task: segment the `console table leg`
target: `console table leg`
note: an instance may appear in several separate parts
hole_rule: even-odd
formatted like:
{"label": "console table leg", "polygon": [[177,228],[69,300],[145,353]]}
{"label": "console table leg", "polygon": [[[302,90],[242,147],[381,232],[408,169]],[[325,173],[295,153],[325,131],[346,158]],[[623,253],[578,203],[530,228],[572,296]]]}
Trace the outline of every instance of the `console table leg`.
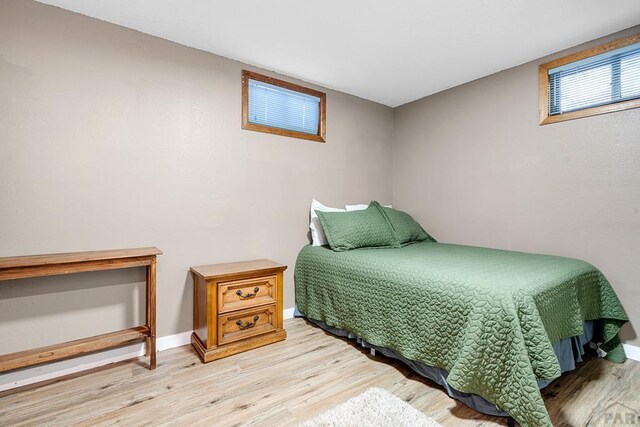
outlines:
{"label": "console table leg", "polygon": [[147,354],[150,358],[150,364],[149,368],[152,370],[156,368],[156,260],[152,259],[147,269],[146,298],[146,320],[149,327],[149,337],[147,340]]}
{"label": "console table leg", "polygon": [[150,370],[154,370],[156,367],[156,337],[153,337],[149,339],[150,345],[149,344],[150,350]]}

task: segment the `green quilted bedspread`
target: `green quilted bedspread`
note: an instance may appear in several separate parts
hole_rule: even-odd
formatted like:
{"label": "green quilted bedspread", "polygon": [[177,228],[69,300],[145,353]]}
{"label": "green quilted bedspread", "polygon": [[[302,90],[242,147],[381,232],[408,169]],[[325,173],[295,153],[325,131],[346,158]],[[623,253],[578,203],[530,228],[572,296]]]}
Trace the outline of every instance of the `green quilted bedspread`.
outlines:
{"label": "green quilted bedspread", "polygon": [[551,344],[560,339],[583,334],[584,320],[596,320],[596,338],[611,361],[624,362],[625,356],[617,331],[629,319],[610,284],[601,272],[586,262],[567,258],[430,242],[423,242],[395,249],[361,249],[344,252],[334,252],[325,247],[304,246],[298,257],[295,270],[296,305],[306,316],[354,333],[375,345],[393,349],[404,356],[448,371],[448,383],[459,391],[480,395],[511,415],[523,426],[547,426],[552,424],[537,385],[537,379],[550,379],[560,376],[560,368]]}

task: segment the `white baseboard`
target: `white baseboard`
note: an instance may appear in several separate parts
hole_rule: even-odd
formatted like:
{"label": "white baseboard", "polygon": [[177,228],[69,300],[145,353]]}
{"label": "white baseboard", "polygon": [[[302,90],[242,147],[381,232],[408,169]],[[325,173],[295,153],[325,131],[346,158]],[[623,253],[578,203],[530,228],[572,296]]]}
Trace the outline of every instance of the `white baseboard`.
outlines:
{"label": "white baseboard", "polygon": [[295,308],[289,308],[283,310],[283,320],[292,319],[294,316],[294,312]]}
{"label": "white baseboard", "polygon": [[[6,390],[53,379],[59,377],[138,357],[145,355],[145,343],[140,343],[129,346],[122,347],[52,363],[0,374],[0,391]],[[192,330],[158,338],[156,344],[158,352],[189,344]],[[283,319],[293,318],[294,308],[290,308],[283,311]]]}
{"label": "white baseboard", "polygon": [[632,360],[639,361],[640,361],[640,347],[628,344],[623,344],[623,347],[625,351],[627,358]]}
{"label": "white baseboard", "polygon": [[157,351],[162,351],[189,344],[190,342],[192,331],[184,332],[168,336],[158,338],[156,343]]}

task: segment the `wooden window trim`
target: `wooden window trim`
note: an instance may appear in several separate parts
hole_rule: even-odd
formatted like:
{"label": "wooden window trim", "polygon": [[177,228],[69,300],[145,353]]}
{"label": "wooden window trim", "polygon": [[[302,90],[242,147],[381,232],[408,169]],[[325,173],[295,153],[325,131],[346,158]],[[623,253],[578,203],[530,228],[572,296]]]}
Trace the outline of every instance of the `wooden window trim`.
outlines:
{"label": "wooden window trim", "polygon": [[[322,92],[288,82],[249,71],[243,69],[242,76],[242,129],[273,134],[277,135],[304,139],[324,143],[326,130],[326,94]],[[303,93],[320,98],[320,111],[319,128],[317,134],[312,134],[250,123],[248,119],[248,85],[249,79],[255,80]]]}
{"label": "wooden window trim", "polygon": [[548,70],[573,62],[601,54],[636,43],[640,42],[640,33],[639,33],[579,52],[546,63],[539,65],[539,97],[540,125],[543,125],[580,118],[636,108],[640,107],[640,99],[629,100],[611,104],[578,110],[551,116],[549,114],[549,93],[548,89],[549,85]]}

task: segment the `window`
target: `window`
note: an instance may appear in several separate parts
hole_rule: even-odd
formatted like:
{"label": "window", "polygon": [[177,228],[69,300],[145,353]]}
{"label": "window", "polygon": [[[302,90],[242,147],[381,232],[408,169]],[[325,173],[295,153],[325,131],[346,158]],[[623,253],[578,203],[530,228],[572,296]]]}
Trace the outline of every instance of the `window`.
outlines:
{"label": "window", "polygon": [[539,77],[540,81],[540,125],[583,117],[640,107],[640,34],[625,38],[540,65]]}
{"label": "window", "polygon": [[262,132],[323,142],[325,141],[325,131],[326,95],[321,92],[283,81],[247,71],[243,71],[242,80],[242,128]]}

